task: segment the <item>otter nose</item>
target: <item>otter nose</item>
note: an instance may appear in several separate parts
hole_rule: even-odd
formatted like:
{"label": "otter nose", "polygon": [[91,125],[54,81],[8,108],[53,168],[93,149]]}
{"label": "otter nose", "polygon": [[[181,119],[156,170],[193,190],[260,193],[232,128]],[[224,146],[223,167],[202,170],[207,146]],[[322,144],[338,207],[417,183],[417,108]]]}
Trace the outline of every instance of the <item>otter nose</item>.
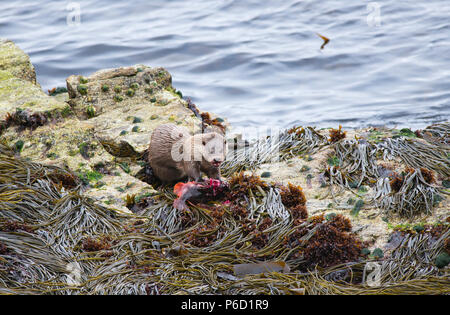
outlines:
{"label": "otter nose", "polygon": [[217,158],[214,158],[213,161],[215,163],[222,163],[222,160]]}

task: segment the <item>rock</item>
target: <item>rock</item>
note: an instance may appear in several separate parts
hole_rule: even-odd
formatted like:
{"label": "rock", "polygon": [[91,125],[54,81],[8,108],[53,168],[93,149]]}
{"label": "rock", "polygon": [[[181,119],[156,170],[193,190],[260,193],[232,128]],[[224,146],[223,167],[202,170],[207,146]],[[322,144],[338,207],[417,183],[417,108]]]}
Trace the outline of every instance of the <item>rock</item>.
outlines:
{"label": "rock", "polygon": [[11,74],[16,77],[32,83],[33,84],[37,84],[36,79],[36,75],[34,67],[31,63],[29,56],[25,53],[16,45],[12,41],[5,39],[0,39],[0,70],[8,71]]}
{"label": "rock", "polygon": [[[83,193],[93,198],[98,202],[108,207],[113,207],[118,210],[129,212],[124,203],[127,195],[137,195],[156,192],[151,186],[135,178],[133,174],[140,169],[138,165],[126,160],[119,160],[108,152],[96,137],[94,125],[89,121],[80,121],[75,116],[63,121],[39,127],[32,132],[17,133],[13,128],[7,129],[2,136],[10,146],[19,140],[23,142],[20,152],[21,156],[39,162],[67,167],[80,177],[86,186]],[[127,168],[122,166],[128,164]]]}
{"label": "rock", "polygon": [[131,67],[99,71],[86,78],[75,75],[67,78],[67,86],[69,93],[69,102],[80,119],[88,119],[87,110],[90,106],[94,106],[96,116],[90,119],[94,127],[97,138],[108,147],[108,152],[119,157],[133,157],[147,149],[152,131],[157,126],[163,123],[170,122],[186,126],[193,132],[200,130],[201,122],[187,106],[187,102],[174,92],[171,82],[171,75],[164,68],[151,68],[141,64]]}
{"label": "rock", "polygon": [[16,77],[8,71],[0,70],[0,122],[5,119],[5,115],[8,113],[15,113],[17,109],[24,110],[28,110],[33,113],[42,113],[49,117],[61,115],[67,110],[69,104],[59,101],[58,99],[50,97],[41,90],[40,87],[24,79]]}
{"label": "rock", "polygon": [[42,112],[44,124],[40,123],[28,132],[11,126],[3,131],[2,137],[10,145],[17,148],[16,153],[35,161],[66,167],[78,175],[85,185],[83,193],[105,206],[122,211],[129,211],[126,207],[127,196],[149,195],[155,193],[153,187],[135,177],[142,169],[144,161],[140,159],[148,147],[152,130],[160,124],[170,121],[187,127],[194,131],[200,131],[201,122],[187,106],[187,102],[180,98],[172,87],[170,74],[162,68],[155,68],[140,65],[131,67],[99,71],[88,77],[72,76],[67,79],[67,92],[48,97],[37,85],[18,77],[5,70],[0,70],[0,118],[5,119],[7,113],[23,113],[20,117]]}
{"label": "rock", "polygon": [[439,254],[435,260],[435,263],[438,268],[443,268],[447,266],[450,262],[450,255],[445,252],[441,252],[443,253]]}

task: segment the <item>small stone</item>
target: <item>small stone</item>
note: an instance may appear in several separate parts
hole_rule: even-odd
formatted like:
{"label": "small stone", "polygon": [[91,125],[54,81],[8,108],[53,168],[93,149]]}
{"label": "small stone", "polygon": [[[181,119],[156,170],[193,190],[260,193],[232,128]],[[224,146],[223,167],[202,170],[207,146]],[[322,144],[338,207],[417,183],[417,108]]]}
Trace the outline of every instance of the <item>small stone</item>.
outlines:
{"label": "small stone", "polygon": [[377,258],[379,258],[379,259],[384,257],[384,253],[383,252],[380,248],[377,248],[373,250],[372,255],[373,256]]}
{"label": "small stone", "polygon": [[436,257],[435,263],[438,268],[443,268],[447,266],[450,262],[450,255],[445,252],[444,252],[440,254]]}

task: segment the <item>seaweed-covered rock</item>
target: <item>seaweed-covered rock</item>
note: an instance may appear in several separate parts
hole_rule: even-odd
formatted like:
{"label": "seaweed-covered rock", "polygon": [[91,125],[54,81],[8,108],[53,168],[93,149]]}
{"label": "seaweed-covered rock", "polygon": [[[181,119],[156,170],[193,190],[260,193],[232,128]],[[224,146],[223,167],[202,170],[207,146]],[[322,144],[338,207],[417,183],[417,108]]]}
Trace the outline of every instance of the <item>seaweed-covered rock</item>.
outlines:
{"label": "seaweed-covered rock", "polygon": [[0,38],[0,70],[6,70],[14,76],[23,80],[28,81],[34,84],[37,84],[36,79],[36,75],[34,67],[30,61],[29,56],[25,53],[16,45],[12,41],[5,39]]}

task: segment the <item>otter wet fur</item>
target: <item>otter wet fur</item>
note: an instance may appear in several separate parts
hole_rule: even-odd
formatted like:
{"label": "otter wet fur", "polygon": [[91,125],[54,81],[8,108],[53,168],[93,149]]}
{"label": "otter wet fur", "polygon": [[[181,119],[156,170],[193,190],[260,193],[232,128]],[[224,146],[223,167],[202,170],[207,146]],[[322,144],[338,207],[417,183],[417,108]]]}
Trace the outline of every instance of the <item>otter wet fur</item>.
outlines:
{"label": "otter wet fur", "polygon": [[201,180],[201,172],[203,172],[210,178],[221,179],[220,166],[224,160],[226,155],[226,143],[224,138],[220,133],[213,132],[191,135],[187,129],[173,124],[164,124],[157,127],[152,134],[148,154],[148,161],[153,170],[154,174],[164,183],[173,183],[187,178],[190,181],[197,181]]}

